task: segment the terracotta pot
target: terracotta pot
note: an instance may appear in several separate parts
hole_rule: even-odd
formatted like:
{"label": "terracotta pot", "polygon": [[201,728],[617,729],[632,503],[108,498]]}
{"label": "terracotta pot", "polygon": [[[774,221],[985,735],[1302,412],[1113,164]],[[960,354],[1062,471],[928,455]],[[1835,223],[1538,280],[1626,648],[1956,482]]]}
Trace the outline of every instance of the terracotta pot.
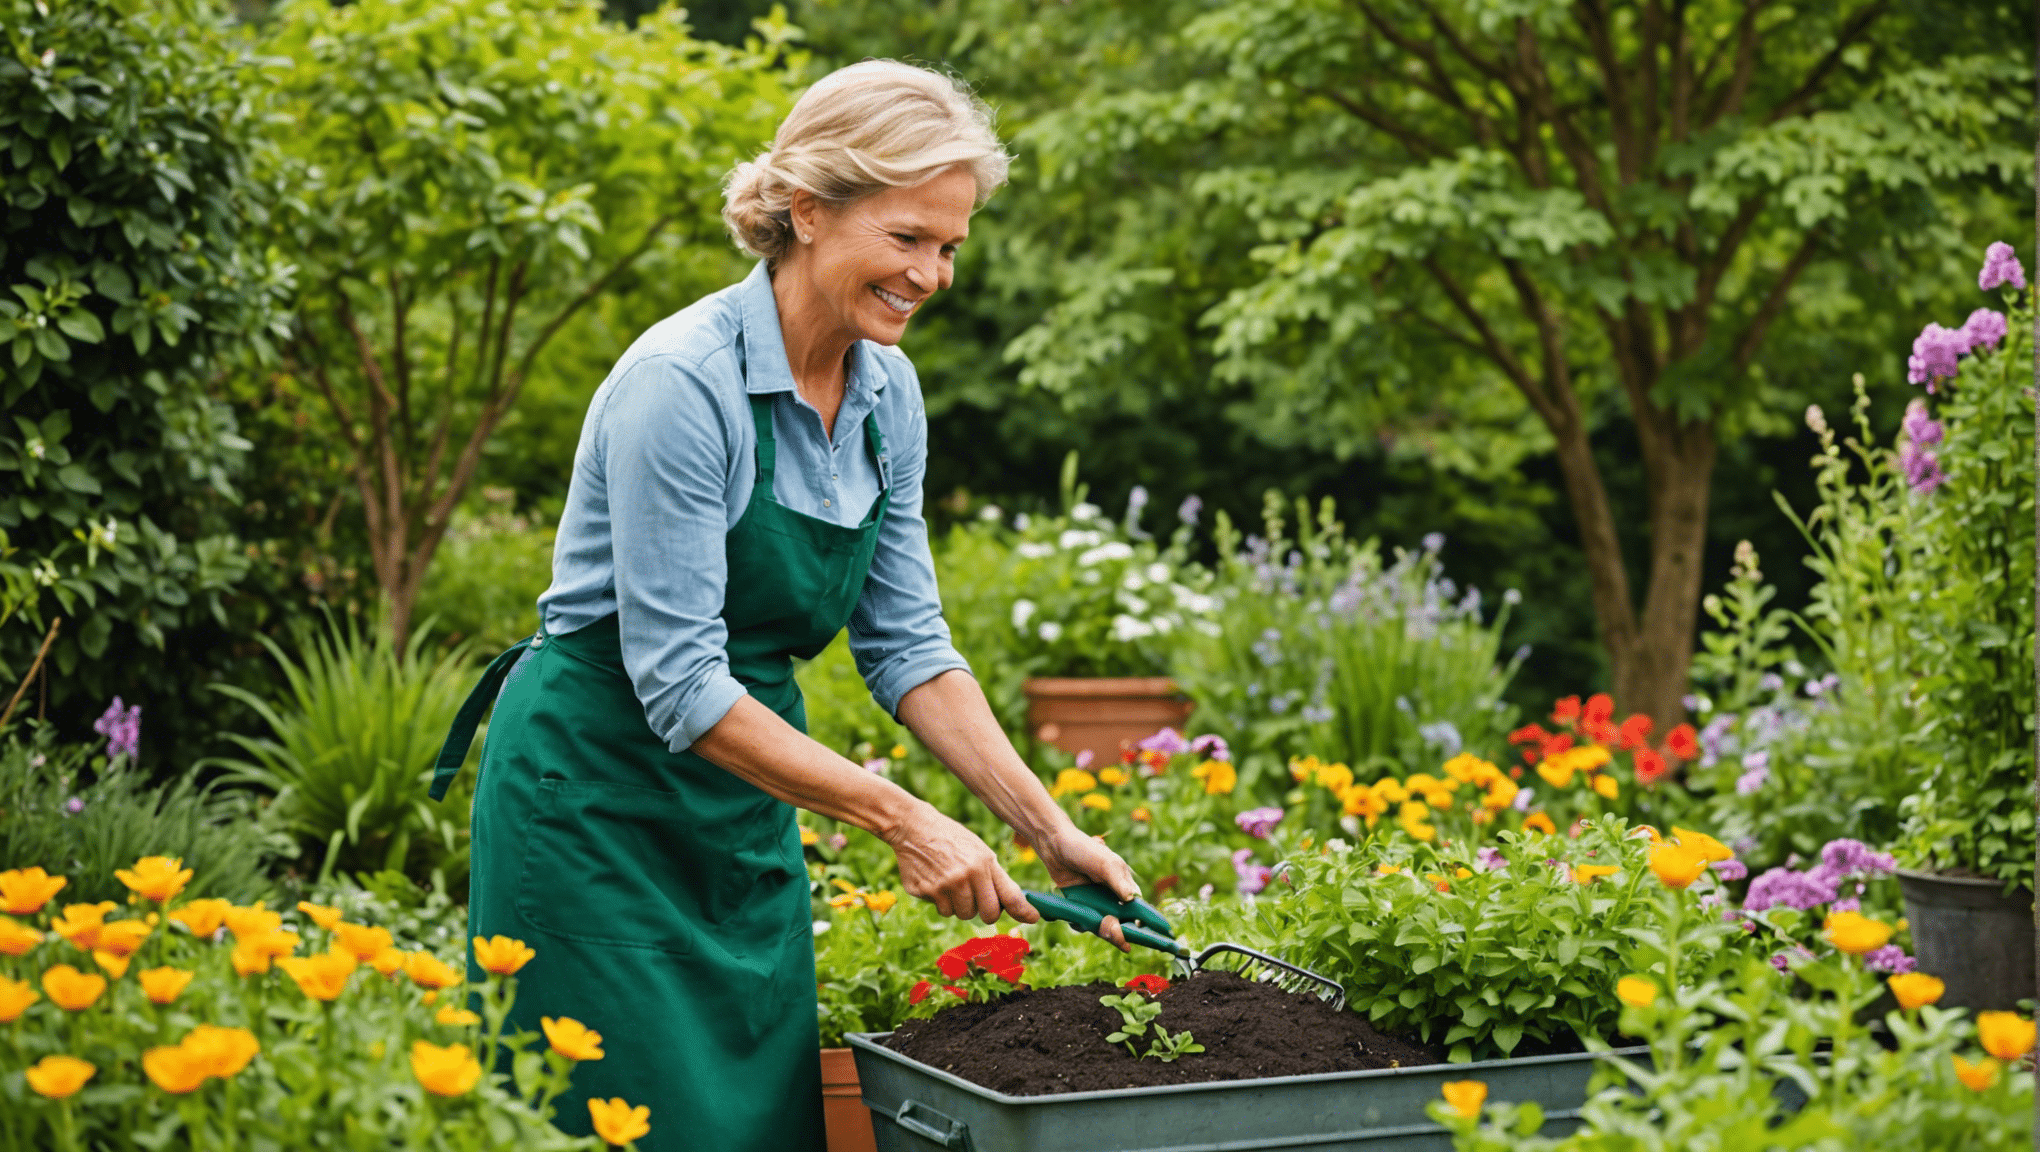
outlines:
{"label": "terracotta pot", "polygon": [[1073,754],[1089,750],[1099,765],[1117,763],[1123,743],[1149,737],[1164,726],[1182,729],[1195,705],[1167,677],[1127,677],[1123,678],[1030,678],[1022,685],[1029,702],[1028,723],[1036,739]]}
{"label": "terracotta pot", "polygon": [[875,1138],[869,1111],[863,1102],[857,1067],[851,1048],[821,1048],[822,1086],[828,1152],[876,1152]]}
{"label": "terracotta pot", "polygon": [[1946,987],[1940,1006],[1986,1010],[2016,1010],[2019,999],[2035,995],[2035,928],[2032,890],[2021,888],[2007,898],[2000,881],[1956,877],[1899,869],[1899,877],[1919,970],[1943,979]]}

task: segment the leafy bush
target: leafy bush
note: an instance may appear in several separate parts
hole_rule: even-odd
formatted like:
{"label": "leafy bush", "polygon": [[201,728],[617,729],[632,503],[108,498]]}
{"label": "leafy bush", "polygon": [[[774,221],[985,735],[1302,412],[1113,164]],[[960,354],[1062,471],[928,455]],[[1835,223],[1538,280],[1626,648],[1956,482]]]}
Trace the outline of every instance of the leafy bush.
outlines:
{"label": "leafy bush", "polygon": [[251,759],[220,760],[236,780],[272,791],[274,823],[321,857],[321,876],[342,870],[399,870],[422,878],[439,871],[456,882],[465,878],[468,860],[466,791],[453,790],[442,805],[427,797],[435,758],[475,678],[464,644],[434,655],[426,650],[428,632],[420,629],[400,648],[383,629],[332,621],[324,632],[304,634],[295,660],[273,641],[261,638],[283,673],[288,694],[277,704],[231,684],[218,688],[251,706],[272,729],[268,738],[226,733]]}
{"label": "leafy bush", "polygon": [[554,533],[534,517],[511,513],[495,502],[481,515],[457,517],[441,545],[420,595],[418,613],[451,641],[468,640],[480,652],[490,657],[536,631],[536,601],[550,584]]}
{"label": "leafy bush", "polygon": [[188,775],[159,786],[134,766],[131,756],[106,757],[87,745],[59,743],[53,725],[36,725],[25,740],[10,736],[0,748],[0,860],[42,860],[70,875],[69,899],[88,903],[121,897],[125,890],[114,873],[142,855],[163,852],[197,862],[188,890],[192,895],[252,901],[274,890],[265,870],[270,861],[293,850],[289,839],[276,837],[260,823],[253,798],[245,793],[199,785]]}

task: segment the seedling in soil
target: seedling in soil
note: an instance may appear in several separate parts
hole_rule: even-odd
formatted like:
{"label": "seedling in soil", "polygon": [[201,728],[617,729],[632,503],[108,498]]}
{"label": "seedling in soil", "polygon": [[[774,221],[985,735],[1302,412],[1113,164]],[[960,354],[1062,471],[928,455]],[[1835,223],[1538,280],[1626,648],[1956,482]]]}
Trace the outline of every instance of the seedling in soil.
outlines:
{"label": "seedling in soil", "polygon": [[1138,991],[1129,991],[1121,995],[1107,995],[1100,998],[1101,1003],[1118,1011],[1122,1019],[1122,1028],[1108,1035],[1108,1042],[1125,1044],[1127,1051],[1137,1059],[1154,1058],[1169,1064],[1184,1055],[1206,1051],[1203,1046],[1194,1042],[1192,1034],[1186,1030],[1172,1035],[1158,1025],[1154,1028],[1156,1035],[1145,1054],[1138,1051],[1133,1038],[1146,1036],[1149,1024],[1161,1011],[1161,1005],[1149,1001]]}

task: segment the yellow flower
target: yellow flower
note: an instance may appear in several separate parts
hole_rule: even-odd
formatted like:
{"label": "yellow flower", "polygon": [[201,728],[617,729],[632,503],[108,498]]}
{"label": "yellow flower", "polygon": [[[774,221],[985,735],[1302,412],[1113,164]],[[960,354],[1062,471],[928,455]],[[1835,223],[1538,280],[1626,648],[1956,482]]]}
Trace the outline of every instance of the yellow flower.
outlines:
{"label": "yellow flower", "polygon": [[1059,798],[1070,793],[1087,792],[1097,788],[1097,780],[1090,772],[1076,768],[1068,768],[1060,771],[1051,789],[1052,797]]}
{"label": "yellow flower", "polygon": [[149,1048],[142,1056],[143,1069],[151,1082],[164,1091],[176,1095],[187,1094],[200,1088],[208,1077],[204,1061],[181,1045]]}
{"label": "yellow flower", "polygon": [[1347,788],[1339,794],[1344,815],[1362,817],[1370,828],[1374,826],[1380,816],[1387,811],[1388,803],[1375,789],[1368,786],[1356,784]]}
{"label": "yellow flower", "polygon": [[43,940],[43,933],[4,916],[0,916],[0,955],[17,956],[24,955]]}
{"label": "yellow flower", "polygon": [[1626,976],[1617,981],[1616,994],[1623,1003],[1639,1009],[1646,1008],[1653,1004],[1659,993],[1659,986],[1650,979],[1634,976]]}
{"label": "yellow flower", "polygon": [[260,1050],[259,1040],[246,1028],[199,1025],[181,1041],[181,1046],[204,1068],[207,1075],[224,1079],[230,1078],[245,1068]]}
{"label": "yellow flower", "polygon": [[276,931],[281,928],[281,915],[264,907],[265,901],[248,907],[230,906],[222,912],[223,921],[229,931],[237,940]]}
{"label": "yellow flower", "polygon": [[[1207,760],[1191,769],[1192,776],[1204,780],[1204,790],[1207,795],[1229,794],[1234,790],[1237,780],[1236,768],[1229,762],[1221,760]],[[1350,771],[1346,776],[1350,784]],[[1343,768],[1342,764],[1331,767]]]}
{"label": "yellow flower", "polygon": [[865,899],[865,906],[876,913],[882,914],[894,907],[897,901],[897,895],[890,891],[879,891],[866,894]]}
{"label": "yellow flower", "polygon": [[94,951],[103,951],[122,956],[131,955],[153,931],[148,924],[139,920],[127,919],[104,924],[100,928],[92,947]]}
{"label": "yellow flower", "polygon": [[1460,1116],[1467,1119],[1478,1119],[1484,1102],[1488,1094],[1488,1087],[1483,1081],[1471,1080],[1445,1082],[1442,1086],[1442,1093],[1448,1105]]}
{"label": "yellow flower", "polygon": [[1490,782],[1488,790],[1481,798],[1481,804],[1490,810],[1499,811],[1510,808],[1520,791],[1519,786],[1512,780],[1505,776],[1500,776]]}
{"label": "yellow flower", "polygon": [[0,911],[16,915],[28,915],[36,913],[69,883],[65,877],[48,875],[40,866],[31,868],[0,871]]}
{"label": "yellow flower", "polygon": [[1880,948],[1888,942],[1892,934],[1891,926],[1853,912],[1844,911],[1830,914],[1826,919],[1824,926],[1828,940],[1839,950],[1852,955],[1860,955]]}
{"label": "yellow flower", "polygon": [[96,1073],[96,1066],[89,1062],[69,1055],[51,1055],[45,1057],[34,1066],[26,1069],[24,1074],[29,1086],[40,1095],[53,1099],[67,1098],[80,1090]]}
{"label": "yellow flower", "polygon": [[1315,781],[1319,786],[1335,793],[1341,792],[1353,784],[1353,775],[1351,769],[1343,763],[1319,764],[1315,770]]}
{"label": "yellow flower", "polygon": [[182,923],[196,937],[211,937],[224,923],[226,914],[233,906],[229,901],[222,899],[200,899],[191,901],[168,913],[168,919]]}
{"label": "yellow flower", "polygon": [[1994,1086],[1998,1080],[2001,1066],[1997,1060],[1986,1056],[1973,1064],[1958,1055],[1951,1054],[1951,1058],[1958,1080],[1972,1091],[1983,1092]]}
{"label": "yellow flower", "polygon": [[377,952],[370,962],[373,968],[381,975],[388,977],[404,969],[408,957],[405,952],[394,947],[385,947]]}
{"label": "yellow flower", "polygon": [[345,989],[349,978],[358,965],[351,953],[331,951],[307,957],[286,957],[277,961],[277,965],[289,975],[308,998],[324,1002],[334,1001]]}
{"label": "yellow flower", "polygon": [[417,986],[434,990],[452,987],[462,982],[462,976],[449,966],[429,953],[423,950],[410,954],[405,963],[405,972]]}
{"label": "yellow flower", "polygon": [[147,998],[156,1005],[167,1005],[173,1003],[194,978],[195,973],[167,966],[144,970],[138,974],[138,980]]}
{"label": "yellow flower", "polygon": [[361,925],[341,921],[333,929],[335,936],[334,949],[343,950],[350,954],[359,962],[370,962],[385,949],[391,947],[393,941],[388,929]]}
{"label": "yellow flower", "polygon": [[104,993],[108,981],[100,975],[82,973],[67,963],[49,968],[42,976],[42,987],[53,1003],[68,1011],[80,1011],[92,1005]]}
{"label": "yellow flower", "polygon": [[193,870],[181,868],[182,859],[159,856],[151,856],[139,859],[132,870],[117,870],[115,876],[131,891],[142,898],[164,904],[182,892],[193,876]]}
{"label": "yellow flower", "polygon": [[1426,873],[1423,878],[1439,892],[1449,892],[1451,888],[1449,881],[1439,873]]}
{"label": "yellow flower", "polygon": [[542,1029],[553,1049],[571,1060],[579,1062],[604,1059],[601,1034],[588,1029],[578,1021],[564,1017],[557,1018],[541,1017]]}
{"label": "yellow flower", "polygon": [[2008,1011],[1988,1011],[1977,1015],[1978,1037],[1983,1046],[1991,1055],[2003,1060],[2015,1060],[2023,1057],[2033,1050],[2036,1037],[2035,1023]]}
{"label": "yellow flower", "polygon": [[484,970],[496,975],[513,975],[535,957],[535,951],[522,941],[499,935],[487,940],[477,936],[472,941],[477,961]]}
{"label": "yellow flower", "polygon": [[62,914],[51,922],[51,930],[81,950],[90,951],[95,944],[106,914],[117,906],[110,900],[94,904],[73,904],[66,906]]}
{"label": "yellow flower", "polygon": [[[1128,816],[1133,820],[1145,823],[1151,822],[1152,814],[1149,808],[1143,806],[1133,809]],[[1031,847],[1027,852],[1027,860],[1033,860]]]}
{"label": "yellow flower", "polygon": [[1620,871],[1620,867],[1608,865],[1582,865],[1573,869],[1573,875],[1576,882],[1580,884],[1590,884],[1599,877],[1613,875]]}
{"label": "yellow flower", "polygon": [[1410,799],[1410,792],[1397,780],[1385,777],[1375,782],[1372,786],[1373,791],[1389,805],[1398,805]]}
{"label": "yellow flower", "polygon": [[1720,862],[1733,858],[1733,850],[1707,834],[1673,826],[1673,838],[1709,862]]}
{"label": "yellow flower", "polygon": [[1403,803],[1399,809],[1397,819],[1399,825],[1405,833],[1420,841],[1428,842],[1435,838],[1436,832],[1435,826],[1424,821],[1424,817],[1428,815],[1430,810],[1427,804],[1421,801],[1412,800]]}
{"label": "yellow flower", "polygon": [[321,905],[306,901],[300,901],[296,906],[297,910],[305,914],[320,928],[331,932],[337,924],[341,922],[343,914],[339,908]]}
{"label": "yellow flower", "polygon": [[1108,767],[1099,771],[1097,775],[1101,784],[1114,787],[1126,784],[1130,778],[1127,772],[1117,767]]}
{"label": "yellow flower", "polygon": [[1571,785],[1575,772],[1572,763],[1562,755],[1554,757],[1547,757],[1536,766],[1537,773],[1547,784],[1556,789],[1564,789]]}
{"label": "yellow flower", "polygon": [[483,1075],[481,1066],[467,1045],[457,1044],[441,1047],[419,1039],[413,1045],[411,1059],[412,1069],[420,1084],[429,1092],[444,1097],[459,1096],[471,1090]]}
{"label": "yellow flower", "polygon": [[16,981],[0,975],[0,1023],[11,1023],[19,1018],[32,1003],[41,998],[26,981]]}
{"label": "yellow flower", "polygon": [[621,1098],[612,1098],[606,1101],[590,1097],[588,1104],[594,1129],[599,1137],[612,1146],[626,1145],[647,1135],[650,1129],[648,1124],[649,1108],[641,1105],[633,1108]]}
{"label": "yellow flower", "polygon": [[1945,986],[1942,980],[1923,973],[1910,972],[1890,977],[1887,982],[1902,1009],[1908,1011],[1937,1002],[1945,992]]}
{"label": "yellow flower", "polygon": [[862,901],[862,893],[853,892],[830,898],[827,902],[831,908],[839,910],[861,905]]}
{"label": "yellow flower", "polygon": [[1079,802],[1085,807],[1100,811],[1110,811],[1113,803],[1109,797],[1099,792],[1094,792],[1084,795]]}
{"label": "yellow flower", "polygon": [[1540,831],[1548,835],[1556,835],[1555,825],[1548,813],[1540,810],[1529,814],[1523,822],[1524,829]]}
{"label": "yellow flower", "polygon": [[1463,783],[1483,786],[1499,774],[1499,769],[1493,764],[1463,751],[1446,762],[1442,769],[1448,776]]}
{"label": "yellow flower", "polygon": [[908,750],[903,744],[896,744],[889,750],[889,755],[891,759],[897,760],[905,758],[908,754]]}
{"label": "yellow flower", "polygon": [[812,829],[802,825],[799,829],[800,842],[804,848],[816,845],[819,841],[819,834]]}
{"label": "yellow flower", "polygon": [[434,1019],[440,1024],[452,1026],[473,1026],[480,1023],[480,1017],[471,1011],[449,1004],[440,1008],[435,1014]]}
{"label": "yellow flower", "polygon": [[1664,841],[1656,844],[1650,849],[1648,858],[1651,869],[1666,886],[1677,889],[1687,888],[1707,870],[1708,861],[1697,852],[1675,842]]}
{"label": "yellow flower", "polygon": [[1312,778],[1320,766],[1320,761],[1313,755],[1293,759],[1289,762],[1289,769],[1294,781],[1301,783]]}
{"label": "yellow flower", "polygon": [[1384,863],[1376,865],[1376,873],[1380,875],[1393,875],[1401,872],[1401,867],[1393,864]]}
{"label": "yellow flower", "polygon": [[118,981],[126,972],[130,963],[130,957],[125,954],[96,949],[92,954],[96,964],[112,978]]}
{"label": "yellow flower", "polygon": [[1592,787],[1595,792],[1606,799],[1612,800],[1617,798],[1619,794],[1619,786],[1617,782],[1612,776],[1604,775],[1598,775],[1593,779]]}
{"label": "yellow flower", "polygon": [[232,963],[236,973],[244,977],[269,972],[274,959],[291,955],[301,939],[296,933],[272,930],[238,939],[232,953]]}

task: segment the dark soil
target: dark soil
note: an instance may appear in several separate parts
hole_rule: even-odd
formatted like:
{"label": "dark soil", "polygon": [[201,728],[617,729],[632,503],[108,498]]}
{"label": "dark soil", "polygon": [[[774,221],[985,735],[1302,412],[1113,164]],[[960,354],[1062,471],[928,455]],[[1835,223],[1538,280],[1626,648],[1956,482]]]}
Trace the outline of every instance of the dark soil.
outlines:
{"label": "dark soil", "polygon": [[905,1021],[886,1043],[892,1050],[1007,1095],[1034,1095],[1415,1066],[1443,1062],[1444,1052],[1417,1043],[1381,1036],[1358,1014],[1228,973],[1201,972],[1152,997],[1163,1009],[1136,1044],[1145,1052],[1157,1025],[1174,1032],[1188,1030],[1207,1051],[1168,1062],[1138,1058],[1104,1038],[1120,1026],[1119,1012],[1100,1003],[1100,997],[1121,991],[1107,983],[1018,991],[985,1003],[954,1005],[927,1019]]}

